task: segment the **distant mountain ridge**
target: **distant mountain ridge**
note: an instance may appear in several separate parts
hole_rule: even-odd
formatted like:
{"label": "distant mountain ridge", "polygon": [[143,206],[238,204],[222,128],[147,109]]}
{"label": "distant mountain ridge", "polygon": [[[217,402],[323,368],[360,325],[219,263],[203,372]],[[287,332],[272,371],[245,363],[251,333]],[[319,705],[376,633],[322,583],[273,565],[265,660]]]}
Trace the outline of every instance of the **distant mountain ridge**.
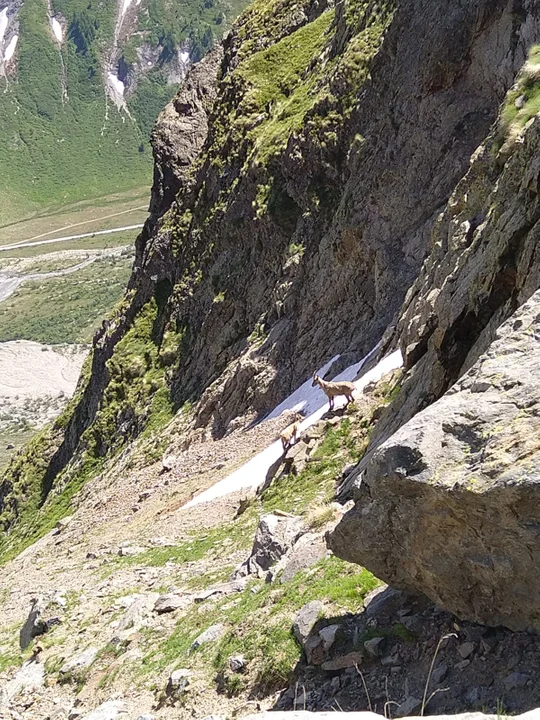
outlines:
{"label": "distant mountain ridge", "polygon": [[0,144],[0,164],[2,168],[0,225],[44,206],[110,192],[139,184],[149,184],[151,176],[151,154],[148,143],[152,126],[159,112],[174,94],[190,63],[201,58],[224,31],[245,4],[245,0],[186,0],[180,3],[163,0],[104,0],[0,0],[0,124],[3,140]]}

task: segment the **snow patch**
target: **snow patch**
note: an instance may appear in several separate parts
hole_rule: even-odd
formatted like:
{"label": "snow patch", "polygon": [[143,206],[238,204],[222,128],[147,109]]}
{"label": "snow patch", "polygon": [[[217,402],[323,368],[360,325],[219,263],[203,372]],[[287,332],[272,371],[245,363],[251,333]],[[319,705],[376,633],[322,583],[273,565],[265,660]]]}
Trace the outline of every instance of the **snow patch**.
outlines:
{"label": "snow patch", "polygon": [[62,43],[63,39],[63,31],[62,27],[60,23],[57,19],[53,17],[50,21],[52,31],[58,43]]}
{"label": "snow patch", "polygon": [[[204,503],[245,488],[255,488],[264,482],[268,469],[283,453],[281,441],[277,440],[227,477],[191,500],[183,507],[187,508]],[[266,419],[276,418],[286,410],[298,410],[308,414],[300,425],[300,432],[316,423],[328,411],[328,400],[319,387],[313,387],[311,378],[302,385],[271,412]],[[361,392],[366,385],[381,378],[385,374],[402,366],[403,360],[400,349],[383,359],[371,370],[365,373],[354,383],[356,387],[355,395]],[[378,344],[360,363],[354,363],[332,380],[353,380],[365,364],[379,348]],[[316,373],[323,376],[340,356],[336,356]],[[343,397],[336,397],[335,402],[335,409],[342,407],[347,400]]]}
{"label": "snow patch", "polygon": [[0,44],[1,46],[8,25],[8,21],[7,8],[0,11]]}
{"label": "snow patch", "polygon": [[123,97],[124,93],[125,87],[124,83],[113,73],[109,72],[108,75],[108,81],[110,85],[119,95]]}
{"label": "snow patch", "polygon": [[128,9],[131,4],[132,0],[123,0],[123,3],[121,13],[121,18],[123,18]]}
{"label": "snow patch", "polygon": [[19,35],[14,35],[10,41],[5,51],[4,56],[4,61],[5,63],[9,62],[14,55],[18,40]]}

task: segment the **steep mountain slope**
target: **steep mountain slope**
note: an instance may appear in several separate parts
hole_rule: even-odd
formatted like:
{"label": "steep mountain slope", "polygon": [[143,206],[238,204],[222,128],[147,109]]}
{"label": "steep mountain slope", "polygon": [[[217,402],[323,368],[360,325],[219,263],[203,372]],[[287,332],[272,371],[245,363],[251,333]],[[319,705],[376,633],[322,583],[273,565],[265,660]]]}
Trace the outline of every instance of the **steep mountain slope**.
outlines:
{"label": "steep mountain slope", "polygon": [[[53,487],[66,488],[61,504],[114,454],[139,434],[153,432],[187,403],[194,403],[193,424],[219,437],[241,419],[260,417],[326,360],[337,354],[360,359],[380,338],[421,266],[436,217],[467,167],[468,158],[487,133],[537,31],[536,9],[516,13],[512,2],[440,6],[430,2],[405,0],[393,3],[344,3],[335,9],[319,4],[255,3],[243,16],[225,42],[221,67],[218,50],[201,63],[163,115],[155,134],[156,166],[151,217],[138,241],[134,271],[126,300],[115,318],[96,336],[92,359],[71,410],[49,431],[39,472],[32,467],[34,448],[8,470],[0,490],[4,528],[17,521],[20,493],[37,498],[26,510],[44,505]],[[178,148],[175,138],[191,117],[197,127]]]}
{"label": "steep mountain slope", "polygon": [[231,3],[191,0],[180,5],[159,0],[109,0],[103,3],[89,3],[78,0],[59,0],[55,3],[42,0],[4,0],[0,5],[0,121],[3,131],[3,140],[0,146],[2,208],[0,222],[4,223],[27,214],[29,210],[148,183],[151,155],[147,144],[151,128],[158,113],[175,92],[190,62],[199,59],[222,34],[244,4],[242,0]]}
{"label": "steep mountain slope", "polygon": [[[153,711],[159,717],[206,716],[209,712],[244,713],[254,700],[266,706],[358,709],[370,704],[413,711],[494,708],[516,711],[539,704],[540,643],[526,628],[537,628],[538,487],[538,194],[540,10],[536,2],[407,0],[328,2],[256,1],[235,24],[230,35],[189,72],[177,95],[161,114],[153,134],[155,165],[150,217],[137,241],[135,264],[124,301],[97,332],[74,399],[61,417],[16,457],[0,479],[0,552],[10,599],[0,641],[0,668],[20,665],[13,631],[38,587],[46,592],[52,613],[61,602],[55,592],[60,581],[73,589],[34,664],[50,684],[34,703],[38,716],[51,714],[58,682],[66,716],[76,697],[88,709],[122,691],[130,712]],[[352,365],[363,373],[375,357],[400,348],[405,367],[366,391],[355,406],[332,413],[268,470],[264,492],[256,498],[228,497],[200,506],[194,496],[230,476],[254,453],[277,439],[279,403],[326,362],[329,377]],[[363,609],[365,595],[380,582],[369,571],[420,597],[388,589]],[[263,556],[292,544],[286,565],[274,566]],[[92,659],[82,670],[68,662],[83,646]],[[281,524],[291,526],[276,544],[267,528]],[[305,604],[307,630],[298,619],[295,641],[290,624]],[[347,507],[333,504],[337,484]],[[258,525],[252,558],[246,557]]]}

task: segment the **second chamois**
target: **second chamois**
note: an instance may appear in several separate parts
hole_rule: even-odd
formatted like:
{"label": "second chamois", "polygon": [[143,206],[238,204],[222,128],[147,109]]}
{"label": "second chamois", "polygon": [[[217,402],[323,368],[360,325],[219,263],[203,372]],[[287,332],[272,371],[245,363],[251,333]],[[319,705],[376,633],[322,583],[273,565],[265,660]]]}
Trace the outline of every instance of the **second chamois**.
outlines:
{"label": "second chamois", "polygon": [[297,436],[300,424],[303,419],[302,414],[297,412],[295,415],[295,421],[291,424],[286,427],[280,434],[280,438],[282,443],[283,449],[285,451],[293,444],[298,440]]}
{"label": "second chamois", "polygon": [[334,399],[338,396],[345,396],[347,399],[347,404],[353,401],[353,393],[356,388],[353,382],[345,381],[332,382],[323,380],[323,379],[315,373],[313,380],[312,387],[318,385],[329,399],[329,409],[334,410]]}

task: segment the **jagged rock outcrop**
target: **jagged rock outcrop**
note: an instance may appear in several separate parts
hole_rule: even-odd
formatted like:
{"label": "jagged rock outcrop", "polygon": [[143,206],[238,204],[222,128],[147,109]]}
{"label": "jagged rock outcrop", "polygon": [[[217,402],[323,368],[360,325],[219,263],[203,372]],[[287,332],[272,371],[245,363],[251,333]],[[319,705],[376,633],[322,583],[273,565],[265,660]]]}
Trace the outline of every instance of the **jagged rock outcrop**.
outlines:
{"label": "jagged rock outcrop", "polygon": [[240,578],[249,575],[265,576],[273,565],[279,562],[294,544],[297,539],[307,530],[301,518],[288,515],[276,514],[267,514],[261,516],[250,555],[247,559],[234,573],[234,578]]}
{"label": "jagged rock outcrop", "polygon": [[208,130],[208,114],[216,97],[219,66],[223,58],[223,50],[221,45],[217,45],[204,58],[191,69],[177,95],[165,108],[160,115],[152,136],[155,162],[154,167],[154,182],[152,192],[150,211],[158,214],[169,208],[182,184],[187,181],[187,172],[200,151],[206,139]]}
{"label": "jagged rock outcrop", "polygon": [[503,625],[516,630],[539,627],[539,598],[536,571],[540,559],[538,477],[540,470],[540,292],[538,292],[495,332],[495,340],[468,372],[443,398],[413,418],[374,453],[361,482],[355,489],[355,507],[345,516],[330,537],[330,546],[339,557],[362,564],[393,586],[424,594],[457,616],[494,626]]}

